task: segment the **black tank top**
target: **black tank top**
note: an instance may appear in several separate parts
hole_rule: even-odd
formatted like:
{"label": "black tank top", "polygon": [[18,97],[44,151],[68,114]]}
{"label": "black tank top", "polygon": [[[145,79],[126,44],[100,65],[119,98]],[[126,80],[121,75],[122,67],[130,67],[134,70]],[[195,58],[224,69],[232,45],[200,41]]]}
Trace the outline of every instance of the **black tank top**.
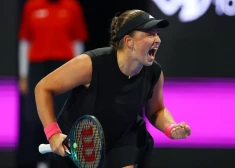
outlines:
{"label": "black tank top", "polygon": [[68,133],[69,129],[76,120],[83,115],[89,114],[97,117],[103,128],[107,145],[117,142],[122,136],[128,132],[133,124],[137,121],[137,117],[142,114],[142,110],[148,100],[152,95],[153,88],[159,78],[161,71],[161,67],[156,61],[150,66],[144,66],[138,74],[130,78],[121,72],[117,62],[116,50],[110,47],[100,48],[86,52],[91,58],[92,62],[92,80],[88,89],[84,85],[73,88],[60,116],[67,126],[67,129],[61,128],[64,133]]}

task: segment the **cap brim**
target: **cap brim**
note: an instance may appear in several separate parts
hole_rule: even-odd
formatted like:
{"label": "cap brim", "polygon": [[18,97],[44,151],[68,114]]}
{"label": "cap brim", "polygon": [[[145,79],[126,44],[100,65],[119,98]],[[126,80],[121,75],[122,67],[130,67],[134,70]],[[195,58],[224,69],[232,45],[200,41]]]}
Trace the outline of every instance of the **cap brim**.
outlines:
{"label": "cap brim", "polygon": [[169,22],[166,20],[152,20],[144,24],[137,27],[136,29],[139,30],[143,30],[153,28],[164,28],[169,26]]}

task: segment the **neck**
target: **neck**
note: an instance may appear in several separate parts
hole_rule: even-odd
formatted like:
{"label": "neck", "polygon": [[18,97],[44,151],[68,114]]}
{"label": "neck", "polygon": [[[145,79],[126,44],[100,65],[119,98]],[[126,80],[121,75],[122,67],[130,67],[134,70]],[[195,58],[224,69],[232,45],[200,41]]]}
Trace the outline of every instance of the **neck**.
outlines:
{"label": "neck", "polygon": [[143,65],[138,62],[138,61],[133,59],[133,57],[129,56],[131,55],[124,51],[117,51],[117,59],[118,65],[122,73],[128,76],[129,78],[139,73],[141,70],[142,69]]}

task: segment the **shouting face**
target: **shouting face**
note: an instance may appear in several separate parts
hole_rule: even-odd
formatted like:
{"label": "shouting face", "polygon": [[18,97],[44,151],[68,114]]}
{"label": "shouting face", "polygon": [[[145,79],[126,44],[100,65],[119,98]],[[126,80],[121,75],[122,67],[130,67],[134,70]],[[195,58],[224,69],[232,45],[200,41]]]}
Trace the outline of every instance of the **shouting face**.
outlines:
{"label": "shouting face", "polygon": [[161,42],[159,35],[159,30],[157,29],[149,29],[151,30],[141,31],[135,31],[135,33],[133,37],[132,38],[133,47],[132,50],[132,57],[137,60],[138,60],[140,64],[147,66],[153,65],[152,64],[153,62],[156,54]]}

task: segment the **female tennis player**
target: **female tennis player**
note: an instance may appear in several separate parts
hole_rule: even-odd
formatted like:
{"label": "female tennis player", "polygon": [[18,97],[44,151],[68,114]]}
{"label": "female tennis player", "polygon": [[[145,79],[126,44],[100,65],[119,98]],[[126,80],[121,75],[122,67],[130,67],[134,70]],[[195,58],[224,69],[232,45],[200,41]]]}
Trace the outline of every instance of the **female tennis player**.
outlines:
{"label": "female tennis player", "polygon": [[[105,168],[133,168],[137,165],[146,168],[147,157],[153,146],[153,140],[146,129],[142,114],[144,112],[151,124],[164,133],[171,139],[181,139],[186,138],[191,134],[190,127],[184,122],[176,123],[171,114],[164,105],[163,96],[163,90],[164,76],[161,67],[155,60],[155,56],[159,48],[161,41],[159,35],[159,29],[167,27],[169,23],[167,20],[157,20],[149,14],[140,10],[129,10],[113,18],[110,31],[111,35],[110,43],[110,47],[100,48],[86,52],[66,63],[42,79],[37,85],[35,89],[36,102],[39,116],[44,128],[46,136],[50,143],[53,152],[58,154],[55,162],[51,162],[57,167],[75,167],[72,161],[66,157],[60,157],[58,155],[65,156],[64,147],[62,143],[76,119],[84,115],[94,115],[100,122],[103,128],[106,142],[106,155]],[[70,95],[65,104],[58,119],[56,119],[53,110],[53,96],[59,94],[71,90]]]}

